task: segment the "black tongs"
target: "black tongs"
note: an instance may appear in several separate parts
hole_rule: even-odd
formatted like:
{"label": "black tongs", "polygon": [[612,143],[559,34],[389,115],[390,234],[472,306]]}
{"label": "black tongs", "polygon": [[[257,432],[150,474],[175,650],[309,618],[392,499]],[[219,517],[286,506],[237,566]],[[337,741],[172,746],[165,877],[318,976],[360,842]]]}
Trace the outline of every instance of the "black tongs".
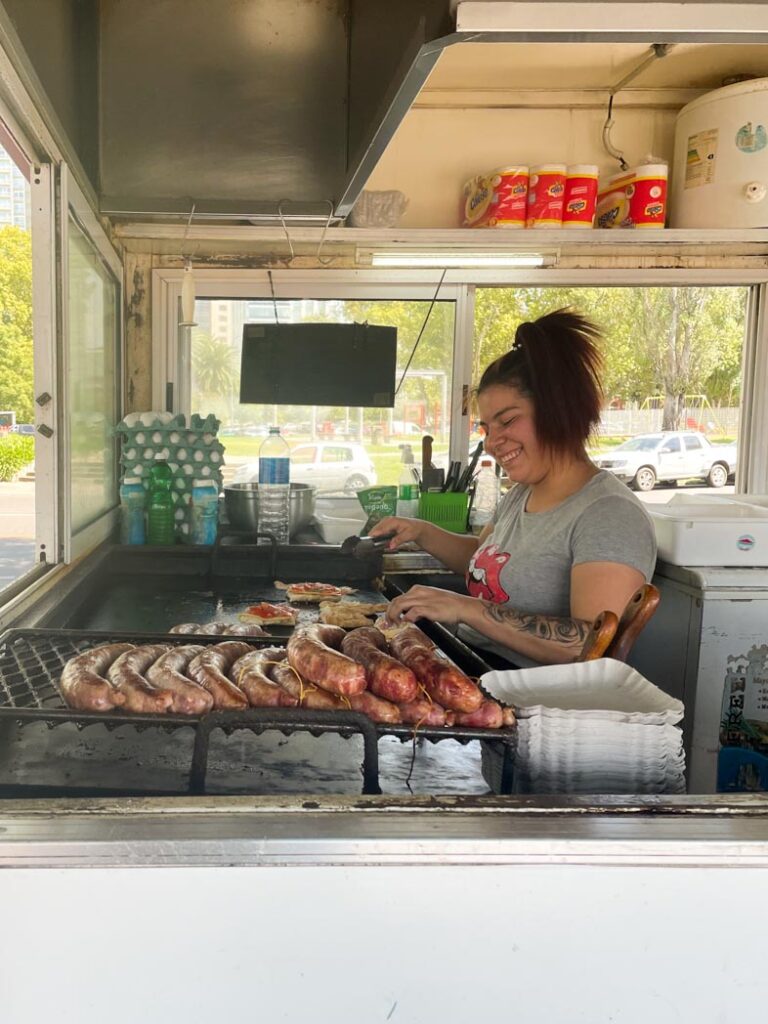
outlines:
{"label": "black tongs", "polygon": [[391,532],[378,537],[360,537],[356,535],[346,538],[341,545],[341,554],[350,555],[360,560],[368,560],[373,556],[382,552],[387,546],[390,540],[396,536],[395,532]]}

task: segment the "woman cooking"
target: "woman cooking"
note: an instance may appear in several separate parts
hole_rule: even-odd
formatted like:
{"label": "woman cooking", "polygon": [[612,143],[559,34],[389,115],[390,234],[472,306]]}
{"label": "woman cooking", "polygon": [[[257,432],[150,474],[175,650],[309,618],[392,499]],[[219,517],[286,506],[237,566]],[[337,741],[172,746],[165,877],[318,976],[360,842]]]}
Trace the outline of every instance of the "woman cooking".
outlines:
{"label": "woman cooking", "polygon": [[427,619],[458,627],[458,634],[470,644],[496,652],[518,666],[567,662],[577,658],[594,619],[604,609],[620,615],[633,593],[652,576],[656,555],[654,532],[649,517],[639,500],[611,474],[597,469],[586,454],[586,441],[599,422],[602,394],[599,378],[601,360],[596,342],[600,334],[593,323],[572,311],[563,309],[519,326],[511,349],[485,369],[476,392],[486,451],[496,459],[514,485],[503,498],[492,521],[478,537],[453,534],[423,520],[386,517],[371,530],[371,537],[395,532],[388,548],[393,551],[412,540],[452,570],[466,575],[469,596],[418,585],[391,602],[388,614],[391,619]]}

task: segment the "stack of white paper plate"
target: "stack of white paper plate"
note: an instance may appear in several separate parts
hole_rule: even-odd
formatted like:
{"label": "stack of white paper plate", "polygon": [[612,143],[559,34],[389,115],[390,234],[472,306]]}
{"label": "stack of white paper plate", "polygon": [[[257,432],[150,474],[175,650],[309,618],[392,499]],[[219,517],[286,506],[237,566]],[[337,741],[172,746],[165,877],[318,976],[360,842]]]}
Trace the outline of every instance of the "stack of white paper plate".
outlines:
{"label": "stack of white paper plate", "polygon": [[[608,658],[592,662],[488,673],[480,681],[492,696],[514,706],[519,725],[515,758],[515,791],[538,793],[599,793],[624,794],[676,793],[685,792],[682,734],[679,725],[685,711],[681,702],[671,697],[630,667]],[[493,789],[500,787],[501,758],[492,747],[483,750],[483,771]]]}

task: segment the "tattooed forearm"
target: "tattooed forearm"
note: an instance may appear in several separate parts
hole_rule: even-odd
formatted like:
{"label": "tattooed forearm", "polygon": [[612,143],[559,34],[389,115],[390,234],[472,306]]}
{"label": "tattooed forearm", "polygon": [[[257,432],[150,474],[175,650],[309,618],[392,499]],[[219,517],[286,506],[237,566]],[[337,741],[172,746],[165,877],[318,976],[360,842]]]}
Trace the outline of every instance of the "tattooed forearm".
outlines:
{"label": "tattooed forearm", "polygon": [[545,641],[551,641],[563,645],[578,648],[582,647],[589,633],[591,625],[588,621],[566,617],[557,617],[540,614],[522,613],[511,607],[484,601],[485,614],[494,622]]}

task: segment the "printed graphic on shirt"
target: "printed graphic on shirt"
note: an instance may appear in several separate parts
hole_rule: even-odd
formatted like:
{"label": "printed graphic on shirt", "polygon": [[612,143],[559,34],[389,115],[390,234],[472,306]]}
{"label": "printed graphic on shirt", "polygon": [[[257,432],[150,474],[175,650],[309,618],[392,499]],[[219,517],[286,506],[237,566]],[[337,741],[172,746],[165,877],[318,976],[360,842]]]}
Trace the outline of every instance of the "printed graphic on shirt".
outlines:
{"label": "printed graphic on shirt", "polygon": [[505,603],[509,601],[509,596],[502,587],[500,579],[501,572],[511,557],[510,552],[500,552],[498,545],[492,544],[483,547],[475,553],[470,562],[467,573],[467,587],[470,595],[497,603]]}

